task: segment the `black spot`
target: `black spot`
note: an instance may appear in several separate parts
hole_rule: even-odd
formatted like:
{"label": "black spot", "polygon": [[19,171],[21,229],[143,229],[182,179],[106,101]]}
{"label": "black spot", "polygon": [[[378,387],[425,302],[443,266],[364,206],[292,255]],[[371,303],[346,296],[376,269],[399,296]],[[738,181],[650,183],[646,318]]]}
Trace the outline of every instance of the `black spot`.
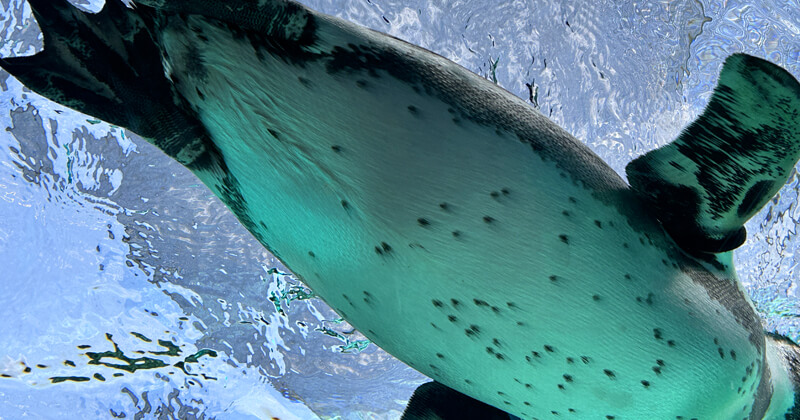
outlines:
{"label": "black spot", "polygon": [[574,363],[574,359],[572,357],[568,357],[567,356],[566,361],[568,364],[572,364]]}
{"label": "black spot", "polygon": [[434,299],[433,301],[432,299],[432,303],[435,307],[439,308],[442,308],[444,306],[443,302],[442,302],[439,300]]}
{"label": "black spot", "polygon": [[725,358],[725,354],[724,350],[720,347],[718,347],[718,353],[723,360]]}
{"label": "black spot", "polygon": [[551,353],[555,351],[555,348],[552,346],[548,345],[544,345],[544,349],[548,352],[552,352]]}
{"label": "black spot", "polygon": [[368,82],[364,80],[357,80],[356,83],[357,86],[362,89],[367,87],[368,86]]}
{"label": "black spot", "polygon": [[409,105],[407,108],[410,114],[414,116],[418,116],[419,115],[419,111],[417,107],[413,105]]}
{"label": "black spot", "polygon": [[566,210],[564,210],[563,212],[562,210],[562,215],[566,216],[564,217],[568,217],[570,216],[570,212]]}
{"label": "black spot", "polygon": [[447,211],[449,208],[449,207],[448,203],[444,202],[443,202],[439,204],[439,207],[443,210]]}
{"label": "black spot", "polygon": [[312,82],[308,79],[303,77],[298,77],[298,81],[304,86],[307,87],[311,87]]}
{"label": "black spot", "polygon": [[499,199],[500,193],[496,191],[492,191],[490,194],[491,197],[497,199],[498,197]]}
{"label": "black spot", "polygon": [[308,255],[313,258],[315,258],[315,253],[312,251],[308,251]]}
{"label": "black spot", "polygon": [[661,367],[659,366],[655,366],[653,367],[652,368],[653,372],[659,375],[662,373]]}
{"label": "black spot", "polygon": [[646,380],[642,380],[641,383],[645,388],[649,388],[650,384],[650,382]]}
{"label": "black spot", "polygon": [[730,350],[730,355],[733,360],[736,360],[736,352],[734,350]]}
{"label": "black spot", "polygon": [[599,301],[601,299],[599,295],[596,294],[592,296],[593,300],[595,301]]}
{"label": "black spot", "polygon": [[453,237],[457,238],[461,236],[461,232],[457,230],[455,231],[453,231],[452,234]]}
{"label": "black spot", "polygon": [[205,95],[201,92],[199,88],[196,88],[196,91],[198,95],[201,100],[205,100]]}
{"label": "black spot", "polygon": [[454,315],[449,315],[448,318],[449,321],[453,323],[457,322],[458,320],[458,318]]}
{"label": "black spot", "polygon": [[624,276],[624,277],[626,280],[630,280],[632,279],[631,275],[626,273]]}
{"label": "black spot", "polygon": [[654,328],[653,330],[655,339],[659,340],[663,339],[663,331],[659,328]]}
{"label": "black spot", "polygon": [[385,242],[381,242],[381,246],[384,252],[388,253],[392,251],[392,247],[388,244]]}
{"label": "black spot", "polygon": [[534,357],[539,358],[541,357],[541,354],[540,353],[536,351],[533,351],[531,352]]}
{"label": "black spot", "polygon": [[564,374],[563,377],[565,381],[569,383],[573,382],[573,378],[572,376],[568,374]]}
{"label": "black spot", "polygon": [[451,299],[451,302],[454,308],[459,308],[457,307],[461,304],[459,300],[455,299]]}
{"label": "black spot", "polygon": [[573,197],[569,197],[568,200],[569,202],[574,204],[577,203],[577,199]]}
{"label": "black spot", "polygon": [[516,304],[513,302],[507,302],[507,306],[510,308],[514,309],[518,308]]}
{"label": "black spot", "polygon": [[563,234],[559,235],[559,238],[563,243],[568,244],[569,244],[569,239],[566,234]]}
{"label": "black spot", "polygon": [[332,145],[331,148],[334,152],[338,153],[341,152],[342,149],[341,148],[339,145]]}
{"label": "black spot", "polygon": [[602,229],[602,222],[598,220],[594,220],[594,222],[597,227]]}
{"label": "black spot", "polygon": [[609,420],[614,420],[615,418],[615,416],[611,415],[606,415],[606,419]]}
{"label": "black spot", "polygon": [[559,277],[555,275],[551,275],[549,278],[551,282],[557,282],[559,279]]}
{"label": "black spot", "polygon": [[499,314],[500,312],[500,308],[496,306],[491,306],[492,311],[496,314]]}
{"label": "black spot", "polygon": [[463,381],[467,384],[471,385],[472,383],[472,381],[468,379],[466,379]]}
{"label": "black spot", "polygon": [[473,324],[468,328],[464,330],[467,337],[473,338],[479,334],[480,332],[480,328],[476,325]]}
{"label": "black spot", "polygon": [[507,188],[502,188],[501,191],[502,194],[506,196],[510,195],[510,190]]}
{"label": "black spot", "polygon": [[341,206],[346,210],[350,209],[349,208],[349,204],[348,201],[344,200],[341,200]]}
{"label": "black spot", "polygon": [[665,364],[665,362],[661,359],[657,359],[656,362],[658,365],[663,367]]}
{"label": "black spot", "polygon": [[485,301],[478,299],[473,299],[473,302],[478,306],[489,306],[489,304]]}
{"label": "black spot", "polygon": [[581,359],[584,364],[589,364],[591,359],[586,356],[581,356]]}
{"label": "black spot", "polygon": [[436,353],[436,356],[441,359],[444,359],[445,357],[444,355],[440,353]]}
{"label": "black spot", "polygon": [[676,343],[674,340],[668,340],[667,343],[669,347],[675,347]]}
{"label": "black spot", "polygon": [[558,388],[561,390],[565,390],[565,388],[563,384],[558,384]]}
{"label": "black spot", "polygon": [[499,360],[505,360],[505,356],[501,353],[497,353],[496,355],[495,353],[495,357]]}
{"label": "black spot", "polygon": [[608,377],[611,379],[615,379],[616,377],[615,373],[611,370],[607,369],[604,369],[603,371],[607,377]]}
{"label": "black spot", "polygon": [[268,132],[276,139],[280,140],[280,134],[276,131],[272,129],[268,129]]}
{"label": "black spot", "polygon": [[493,344],[498,347],[502,347],[502,346],[498,338],[493,338]]}
{"label": "black spot", "polygon": [[420,226],[426,226],[430,225],[430,223],[427,219],[423,218],[418,218],[417,221]]}
{"label": "black spot", "polygon": [[382,255],[383,255],[383,250],[379,247],[377,246],[374,248],[377,254]]}
{"label": "black spot", "polygon": [[526,325],[525,322],[521,321],[517,321],[516,324],[518,326],[524,326]]}
{"label": "black spot", "polygon": [[483,219],[484,222],[488,224],[490,224],[494,222],[495,220],[493,217],[489,216],[484,216]]}

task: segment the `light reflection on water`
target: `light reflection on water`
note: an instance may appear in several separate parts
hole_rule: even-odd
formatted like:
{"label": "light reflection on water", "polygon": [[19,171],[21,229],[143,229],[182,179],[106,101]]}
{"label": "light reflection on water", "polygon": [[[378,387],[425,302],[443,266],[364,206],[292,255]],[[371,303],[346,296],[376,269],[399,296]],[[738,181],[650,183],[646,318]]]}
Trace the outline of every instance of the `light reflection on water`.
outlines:
{"label": "light reflection on water", "polygon": [[[8,131],[0,137],[0,258],[3,270],[0,292],[0,385],[0,412],[12,419],[27,413],[43,418],[119,416],[153,418],[169,413],[180,418],[313,418],[312,411],[323,417],[390,419],[398,417],[409,395],[425,378],[378,350],[291,277],[277,260],[262,249],[211,194],[185,170],[139,138],[25,92],[16,80],[2,76],[0,118]],[[770,58],[800,76],[800,53],[795,40],[800,7],[768,0],[757,4],[729,1],[582,2],[390,1],[308,1],[304,3],[427,47],[496,82],[520,96],[588,144],[618,172],[633,157],[671,140],[702,108],[715,83],[721,62],[730,53],[741,51]],[[794,175],[779,196],[748,224],[749,242],[736,254],[739,273],[768,327],[797,338],[798,301],[795,270],[798,181]],[[42,47],[40,38],[21,0],[4,1],[2,56],[30,54]]]}

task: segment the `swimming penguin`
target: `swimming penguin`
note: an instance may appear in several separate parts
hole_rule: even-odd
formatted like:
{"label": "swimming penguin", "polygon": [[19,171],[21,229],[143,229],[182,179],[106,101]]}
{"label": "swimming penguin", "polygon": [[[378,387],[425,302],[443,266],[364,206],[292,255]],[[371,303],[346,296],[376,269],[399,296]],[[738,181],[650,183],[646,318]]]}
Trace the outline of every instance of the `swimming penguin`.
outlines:
{"label": "swimming penguin", "polygon": [[800,85],[788,72],[764,60],[738,53],[727,59],[707,108],[674,142],[637,158],[626,167],[627,183],[587,147],[510,92],[427,50],[284,0],[139,0],[132,9],[112,0],[97,14],[83,13],[64,0],[28,0],[44,35],[44,51],[33,56],[0,60],[0,65],[31,89],[55,101],[140,134],[194,172],[228,206],[255,237],[341,315],[382,348],[435,381],[417,389],[403,419],[800,419],[798,348],[790,339],[766,333],[735,274],[730,253],[746,239],[744,224],[780,189],[800,156]]}

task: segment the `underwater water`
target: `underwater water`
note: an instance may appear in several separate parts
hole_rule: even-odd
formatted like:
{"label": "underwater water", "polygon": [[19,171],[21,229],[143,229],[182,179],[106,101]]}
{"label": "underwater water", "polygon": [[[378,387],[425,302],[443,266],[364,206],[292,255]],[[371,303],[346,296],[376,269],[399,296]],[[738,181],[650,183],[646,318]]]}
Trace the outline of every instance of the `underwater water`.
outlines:
{"label": "underwater water", "polygon": [[[185,169],[135,135],[60,106],[25,90],[14,78],[0,72],[0,119],[5,129],[0,136],[0,404],[0,419],[35,418],[291,418],[398,419],[410,394],[427,379],[380,350],[342,320],[257,243],[215,197]],[[800,2],[794,1],[528,1],[308,0],[308,6],[391,34],[435,51],[519,95],[592,148],[620,174],[629,160],[671,140],[702,110],[714,86],[723,60],[736,51],[767,58],[800,77]],[[749,240],[736,253],[737,270],[767,328],[798,339],[800,293],[796,276],[798,177],[794,173],[777,197],[747,225]],[[23,0],[3,0],[1,56],[28,55],[42,48],[39,32]],[[96,11],[102,2],[75,2]]]}

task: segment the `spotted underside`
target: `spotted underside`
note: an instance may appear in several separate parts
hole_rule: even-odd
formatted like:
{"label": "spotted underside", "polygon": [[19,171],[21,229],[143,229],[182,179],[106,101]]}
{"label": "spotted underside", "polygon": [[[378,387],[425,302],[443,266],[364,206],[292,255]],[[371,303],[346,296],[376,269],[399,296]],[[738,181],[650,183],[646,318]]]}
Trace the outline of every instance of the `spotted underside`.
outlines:
{"label": "spotted underside", "polygon": [[[648,216],[637,216],[641,209],[624,207],[632,199],[617,176],[605,166],[587,167],[585,174],[572,174],[569,158],[559,162],[555,147],[582,152],[581,145],[516,99],[434,55],[416,63],[406,57],[419,51],[398,42],[380,44],[364,42],[365,31],[317,22],[318,56],[293,61],[208,18],[172,18],[161,37],[181,94],[187,98],[236,177],[244,211],[258,237],[340,313],[383,348],[439,382],[526,419],[601,414],[610,418],[674,417],[697,418],[749,418],[763,373],[763,342],[746,330],[734,312],[686,273],[697,264],[680,259]],[[730,289],[737,287],[728,269],[717,272]],[[489,122],[504,118],[521,120],[516,128]],[[482,111],[487,97],[507,108]],[[421,66],[429,68],[433,82],[413,73]],[[499,118],[481,118],[480,113],[497,112]],[[761,330],[750,311],[749,326]],[[259,66],[241,66],[257,59]]]}
{"label": "spotted underside", "polygon": [[[438,56],[395,39],[308,10],[293,3],[272,1],[216,3],[152,0],[132,12],[110,2],[96,20],[130,18],[147,31],[134,33],[161,56],[172,105],[159,117],[195,136],[175,135],[162,147],[193,170],[236,214],[248,230],[352,324],[387,351],[450,389],[525,419],[747,419],[778,418],[792,405],[792,392],[782,368],[769,363],[770,353],[758,318],[738,284],[729,254],[688,256],[662,231],[656,215],[609,167],[574,138],[508,92]],[[87,65],[86,85],[108,85],[122,104],[131,101],[120,86],[103,80],[106,74]],[[64,5],[50,21],[86,24]],[[32,70],[20,76],[29,86],[45,79]],[[44,93],[63,92],[65,88],[51,81],[40,88]],[[45,30],[45,52],[60,39]],[[25,63],[3,60],[3,67],[19,69]],[[90,55],[91,47],[72,53]],[[140,72],[158,76],[151,68]]]}

